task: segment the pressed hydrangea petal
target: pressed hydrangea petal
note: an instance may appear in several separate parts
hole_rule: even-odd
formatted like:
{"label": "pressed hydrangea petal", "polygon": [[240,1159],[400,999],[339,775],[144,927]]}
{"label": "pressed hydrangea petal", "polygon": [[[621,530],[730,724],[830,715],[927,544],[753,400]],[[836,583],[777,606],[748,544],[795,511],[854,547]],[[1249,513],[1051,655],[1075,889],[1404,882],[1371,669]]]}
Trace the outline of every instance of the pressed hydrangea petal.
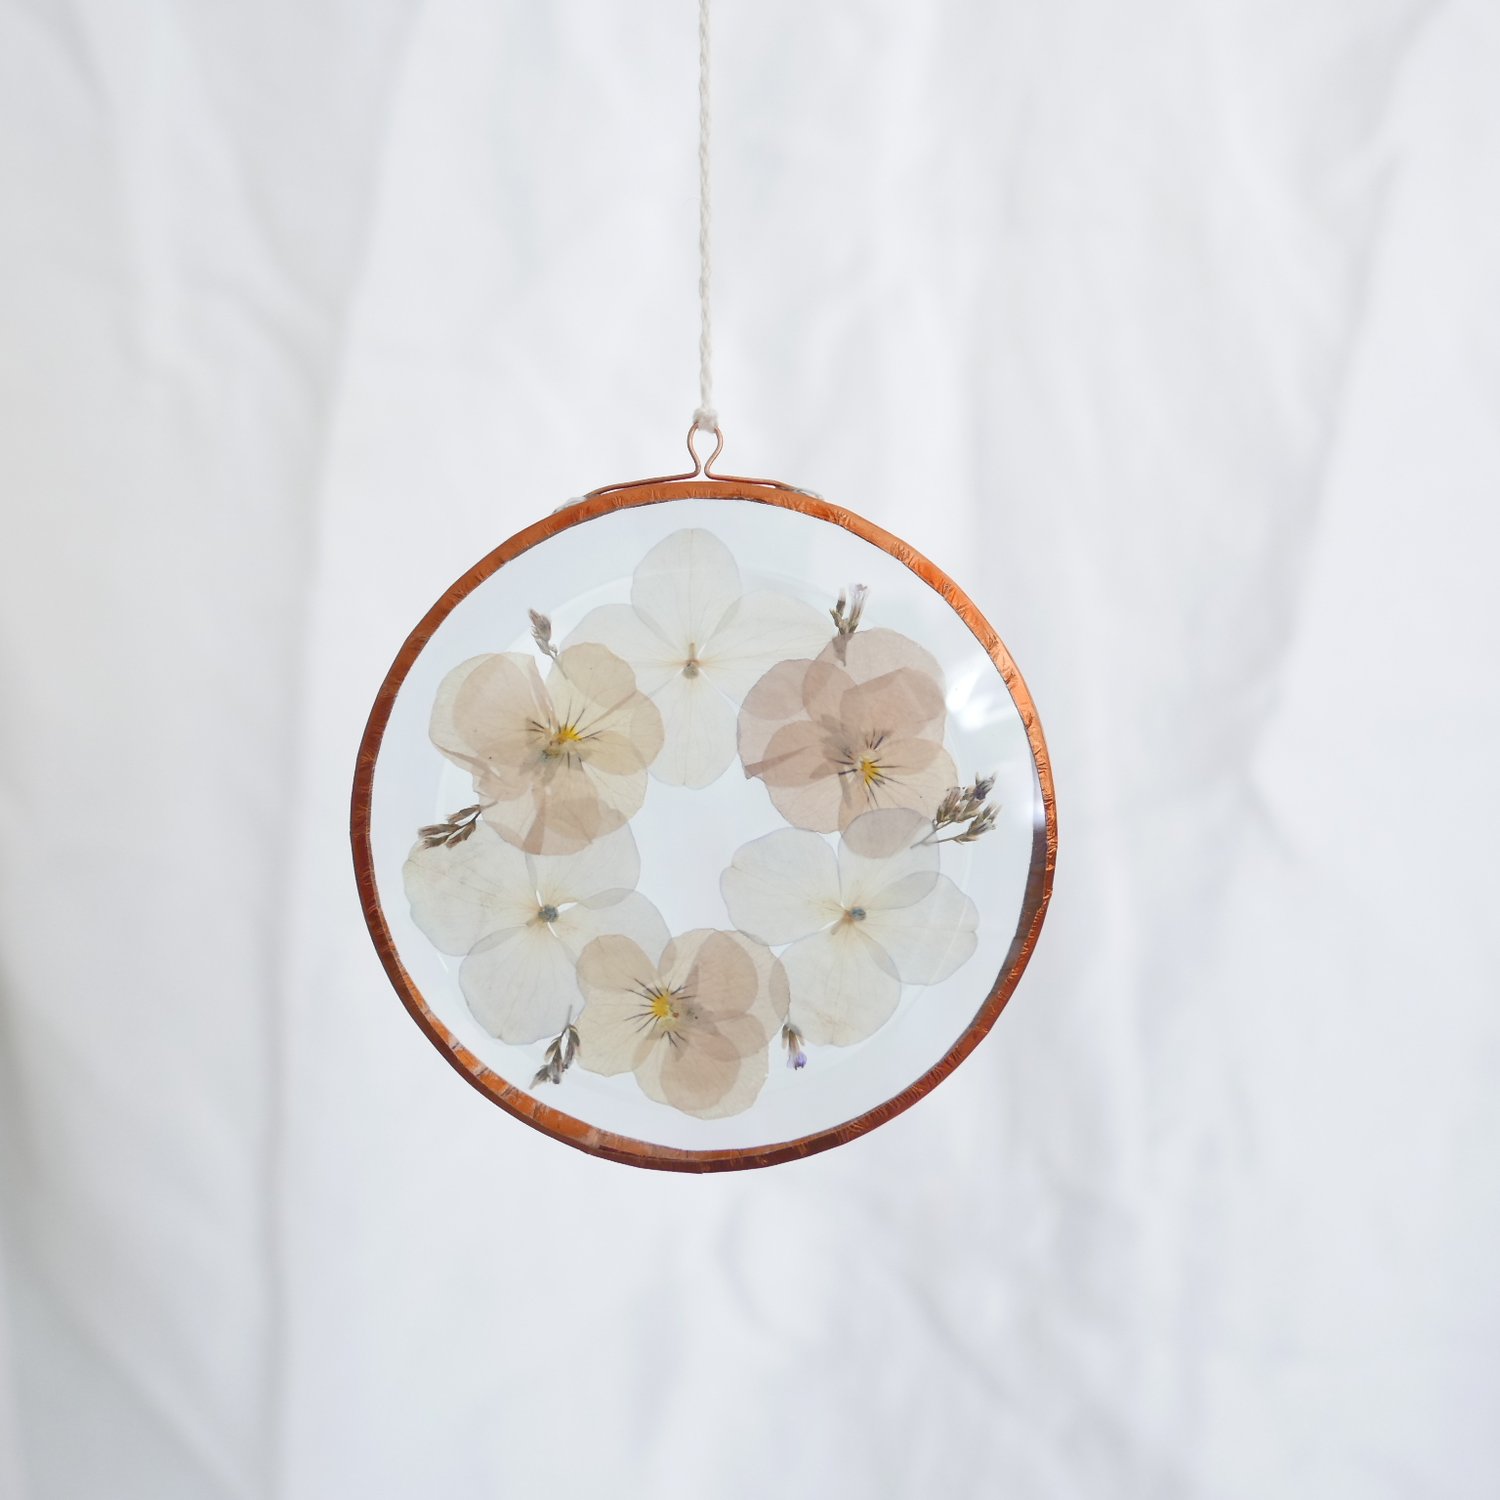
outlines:
{"label": "pressed hydrangea petal", "polygon": [[768,1074],[768,1043],[747,1054],[743,1034],[754,1030],[743,1018],[695,1031],[676,1046],[663,1042],[654,1047],[636,1071],[643,1091],[650,1097],[701,1119],[723,1118],[742,1112],[753,1104]]}
{"label": "pressed hydrangea petal", "polygon": [[832,832],[838,829],[843,811],[839,778],[830,774],[802,786],[767,786],[774,806],[784,819],[795,827],[822,832]]}
{"label": "pressed hydrangea petal", "polygon": [[[658,1102],[701,1117],[712,1117],[715,1106],[731,1092],[740,1070],[742,1060],[732,1043],[712,1032],[701,1029],[692,1039],[669,1042],[665,1036],[657,1037],[636,1068],[636,1078],[645,1094]],[[672,1085],[669,1090],[667,1076],[670,1071]]]}
{"label": "pressed hydrangea petal", "polygon": [[451,847],[415,847],[403,868],[405,889],[415,924],[440,952],[456,956],[467,953],[479,940],[490,933],[523,924],[536,912],[524,856],[481,824],[464,841]]}
{"label": "pressed hydrangea petal", "polygon": [[449,673],[440,686],[431,718],[430,737],[439,750],[473,774],[476,790],[485,797],[503,800],[515,796],[524,782],[524,767],[534,763],[542,743],[535,726],[547,717],[547,697],[532,659],[515,653],[503,653],[470,659]]}
{"label": "pressed hydrangea petal", "polygon": [[581,1000],[572,957],[543,924],[534,919],[522,926],[490,935],[477,944],[459,968],[460,985],[474,1017],[486,1031],[509,1044],[523,1044],[555,1036],[567,1022],[569,1013],[578,1009]]}
{"label": "pressed hydrangea petal", "polygon": [[789,1007],[789,986],[783,965],[767,946],[738,932],[728,934],[743,945],[755,964],[759,975],[759,985],[753,1005],[748,1013],[759,1025],[768,1041],[778,1032],[787,1018]]}
{"label": "pressed hydrangea petal", "polygon": [[637,891],[623,894],[607,893],[616,899],[589,904],[579,903],[562,910],[553,924],[554,936],[576,957],[590,941],[604,935],[624,936],[646,951],[660,951],[667,941],[668,933],[664,920],[655,906]]}
{"label": "pressed hydrangea petal", "polygon": [[789,995],[784,969],[769,947],[741,931],[700,929],[678,938],[664,949],[660,966],[663,982],[678,987],[691,1001],[695,1017],[719,1024],[749,1020],[752,1031],[735,1033],[745,1038],[748,1051],[768,1042],[786,1018]]}
{"label": "pressed hydrangea petal", "polygon": [[547,774],[532,779],[520,797],[486,806],[481,817],[503,837],[528,853],[550,855],[571,853],[625,825],[644,799],[645,772],[638,773],[633,784],[626,778],[605,779],[604,784],[611,796],[602,798],[600,786],[590,779],[583,766],[552,763]]}
{"label": "pressed hydrangea petal", "polygon": [[454,704],[467,681],[479,668],[490,661],[491,655],[485,654],[469,658],[449,670],[442,679],[435,697],[429,724],[429,736],[434,745],[445,754],[457,759],[472,758],[472,748],[453,722]]}
{"label": "pressed hydrangea petal", "polygon": [[605,779],[643,777],[661,744],[659,713],[643,697],[639,702],[650,710],[650,716],[643,720],[648,733],[638,738],[635,733],[635,705],[631,705],[600,720],[604,727],[596,729],[579,752],[579,759],[591,779],[602,784]]}
{"label": "pressed hydrangea petal", "polygon": [[681,986],[683,1003],[694,1019],[720,1018],[745,1013],[753,1006],[763,978],[743,939],[732,933],[702,928],[673,941],[664,952],[660,966],[663,979],[672,986]]}
{"label": "pressed hydrangea petal", "polygon": [[793,944],[781,956],[791,990],[790,1019],[809,1043],[847,1045],[866,1039],[890,1019],[900,1001],[901,982],[889,957],[878,944],[863,934],[861,924],[845,922]]}
{"label": "pressed hydrangea petal", "polygon": [[769,668],[786,660],[813,657],[825,647],[832,633],[829,616],[801,600],[763,590],[745,594],[732,606],[698,653],[703,670],[734,701],[742,699]]}
{"label": "pressed hydrangea petal", "polygon": [[854,819],[844,831],[838,853],[842,905],[871,911],[912,904],[930,892],[937,880],[939,848],[920,842],[933,832],[930,818],[909,809],[885,809],[866,813]]}
{"label": "pressed hydrangea petal", "polygon": [[783,829],[751,841],[738,849],[721,877],[721,891],[729,914],[737,929],[762,943],[775,946],[795,941],[832,924],[841,914],[838,862],[835,853],[820,835],[800,829]]}
{"label": "pressed hydrangea petal", "polygon": [[689,647],[703,646],[742,591],[738,568],[727,547],[716,536],[698,527],[674,532],[650,550],[635,569],[630,598],[637,611],[649,618],[674,647],[682,646],[685,661]]}
{"label": "pressed hydrangea petal", "polygon": [[931,678],[910,669],[902,668],[849,688],[839,700],[838,715],[845,732],[864,743],[878,737],[890,739],[918,736],[941,741],[946,712],[941,686]]}
{"label": "pressed hydrangea petal", "polygon": [[971,957],[977,945],[978,912],[973,902],[947,876],[939,876],[931,891],[914,903],[871,910],[863,925],[866,936],[882,946],[903,982],[919,985],[933,985],[947,978]]}
{"label": "pressed hydrangea petal", "polygon": [[659,981],[655,964],[635,941],[621,936],[602,936],[586,944],[577,961],[577,978],[586,1003],[576,1023],[579,1035],[578,1062],[589,1071],[609,1075],[637,1068],[651,1048],[653,1032],[644,995]]}
{"label": "pressed hydrangea petal", "polygon": [[944,677],[941,667],[931,653],[904,634],[884,628],[872,628],[857,631],[845,640],[843,653],[839,653],[839,642],[833,642],[821,655],[825,661],[839,661],[854,681],[862,683],[897,669],[910,669],[933,680],[943,692]]}
{"label": "pressed hydrangea petal", "polygon": [[[769,1039],[747,1053],[744,1049],[746,1043],[731,1035],[736,1029],[745,1030],[748,1022],[727,1022],[723,1028],[723,1038],[737,1053],[737,1062],[729,1087],[709,1105],[699,1105],[689,1111],[704,1119],[726,1118],[744,1112],[755,1103],[767,1079],[769,1068]],[[663,1091],[669,1102],[687,1098],[684,1082],[669,1063],[663,1070]],[[677,1107],[688,1109],[688,1103],[682,1102]]]}
{"label": "pressed hydrangea petal", "polygon": [[583,643],[563,648],[548,676],[546,687],[560,723],[577,725],[581,734],[599,727],[600,722],[630,703],[638,691],[634,673],[629,664],[605,646],[593,643]]}
{"label": "pressed hydrangea petal", "polygon": [[735,710],[706,676],[679,673],[658,690],[653,700],[662,714],[664,737],[662,749],[652,764],[652,774],[663,783],[698,789],[708,786],[724,772],[735,757]]}
{"label": "pressed hydrangea petal", "polygon": [[529,855],[524,857],[529,881],[536,896],[538,905],[560,907],[568,903],[588,901],[594,898],[616,899],[635,888],[639,880],[640,862],[637,846],[629,827],[624,827],[591,843],[581,850],[563,855]]}
{"label": "pressed hydrangea petal", "polygon": [[590,611],[567,638],[567,645],[590,643],[603,645],[630,665],[634,673],[637,688],[647,694],[653,693],[680,669],[686,657],[644,616],[630,604],[607,604]]}
{"label": "pressed hydrangea petal", "polygon": [[836,766],[829,757],[826,730],[805,718],[784,725],[769,737],[758,757],[744,759],[747,775],[759,777],[769,786],[804,786],[835,774]]}
{"label": "pressed hydrangea petal", "polygon": [[802,676],[802,711],[812,719],[831,726],[842,723],[841,706],[844,696],[857,685],[854,679],[826,654],[806,663]]}
{"label": "pressed hydrangea petal", "polygon": [[784,725],[802,715],[804,708],[804,684],[811,662],[804,659],[780,662],[764,674],[745,695],[740,715],[740,746],[742,757],[747,761],[760,758],[771,737]]}

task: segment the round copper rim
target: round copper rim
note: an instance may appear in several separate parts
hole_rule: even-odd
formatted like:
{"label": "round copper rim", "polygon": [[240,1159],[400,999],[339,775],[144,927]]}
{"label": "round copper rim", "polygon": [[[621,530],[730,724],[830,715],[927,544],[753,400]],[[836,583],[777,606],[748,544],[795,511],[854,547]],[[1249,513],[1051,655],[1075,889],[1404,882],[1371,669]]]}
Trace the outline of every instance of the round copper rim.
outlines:
{"label": "round copper rim", "polygon": [[[381,685],[360,743],[352,797],[351,840],[362,909],[381,962],[407,1010],[437,1048],[469,1083],[518,1119],[575,1148],[622,1163],[663,1170],[699,1172],[762,1167],[810,1155],[857,1138],[910,1107],[950,1074],[988,1032],[1016,987],[1038,939],[1051,891],[1057,840],[1053,780],[1044,736],[1031,696],[1004,644],[970,599],[944,573],[898,538],[859,516],[814,496],[765,482],[677,479],[617,487],[588,497],[520,531],[467,571],[446,591],[407,638]],[[467,1050],[428,1006],[401,961],[378,898],[370,836],[374,770],[394,700],[413,662],[454,606],[511,560],[563,531],[615,511],[685,498],[741,499],[792,510],[842,527],[893,556],[943,597],[965,623],[998,668],[1026,728],[1045,811],[1044,823],[1035,827],[1021,920],[999,975],[977,1014],[941,1059],[898,1095],[842,1125],[765,1147],[689,1150],[658,1145],[589,1126],[506,1081]]]}

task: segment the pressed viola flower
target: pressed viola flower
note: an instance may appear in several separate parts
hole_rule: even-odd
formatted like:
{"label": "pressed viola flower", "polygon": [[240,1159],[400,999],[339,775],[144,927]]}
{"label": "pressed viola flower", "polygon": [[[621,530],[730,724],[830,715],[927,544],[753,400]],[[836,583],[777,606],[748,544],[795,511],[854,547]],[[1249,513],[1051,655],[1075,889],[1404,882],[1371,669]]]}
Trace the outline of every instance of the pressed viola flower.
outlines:
{"label": "pressed viola flower", "polygon": [[781,966],[767,949],[740,933],[698,930],[655,946],[620,936],[597,937],[580,954],[577,972],[587,1003],[576,1024],[579,1037],[577,1060],[585,1069],[608,1076],[632,1070],[647,1096],[700,1118],[719,1118],[743,1112],[756,1100],[768,1074],[770,1043],[787,1016],[787,980]]}
{"label": "pressed viola flower", "polygon": [[735,757],[735,704],[776,661],[815,654],[831,640],[828,622],[811,604],[767,591],[743,592],[738,568],[728,548],[710,532],[695,527],[675,532],[651,549],[634,572],[630,604],[604,605],[590,612],[568,638],[572,642],[600,642],[631,664],[640,687],[661,710],[665,737],[662,751],[652,764],[652,775],[665,783],[701,789],[718,778]]}
{"label": "pressed viola flower", "polygon": [[942,742],[947,718],[941,669],[928,652],[898,632],[877,628],[839,637],[812,660],[787,660],[772,668],[746,695],[739,719],[739,748],[747,776],[761,778],[780,814],[799,827],[826,833],[847,827],[854,818],[877,808],[910,808],[930,819],[957,775]]}
{"label": "pressed viola flower", "polygon": [[504,840],[529,853],[570,853],[625,825],[644,802],[648,767],[662,745],[662,721],[658,710],[637,688],[632,668],[612,652],[596,644],[579,644],[558,652],[544,685],[532,658],[512,652],[471,658],[449,673],[439,688],[430,728],[431,741],[450,759],[471,772],[484,819]]}
{"label": "pressed viola flower", "polygon": [[639,856],[629,828],[620,829],[572,855],[526,855],[481,824],[472,837],[455,847],[418,843],[404,866],[405,886],[414,922],[441,952],[462,957],[459,984],[474,1016],[487,1032],[511,1044],[525,1044],[558,1034],[584,1002],[575,971],[579,952],[600,934],[626,934],[646,944],[665,942],[667,929],[653,905],[634,890],[639,876]]}
{"label": "pressed viola flower", "polygon": [[888,809],[862,814],[845,830],[837,852],[819,835],[802,829],[781,829],[739,848],[720,882],[726,905],[738,929],[771,947],[788,944],[781,955],[790,987],[789,1023],[809,1042],[844,1046],[867,1038],[888,1021],[898,1005],[903,984],[932,985],[952,975],[976,950],[978,914],[973,902],[938,869],[939,850],[921,842],[931,820],[909,809]]}

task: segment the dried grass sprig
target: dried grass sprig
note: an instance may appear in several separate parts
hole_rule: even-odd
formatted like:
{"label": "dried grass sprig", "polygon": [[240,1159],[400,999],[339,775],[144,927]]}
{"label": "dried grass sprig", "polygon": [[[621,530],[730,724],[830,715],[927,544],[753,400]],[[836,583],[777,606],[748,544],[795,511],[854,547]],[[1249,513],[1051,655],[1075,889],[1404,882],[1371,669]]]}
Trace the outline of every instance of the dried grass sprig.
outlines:
{"label": "dried grass sprig", "polygon": [[528,611],[532,629],[532,637],[539,650],[552,659],[558,660],[558,649],[552,639],[553,627],[550,618],[534,609]]}
{"label": "dried grass sprig", "polygon": [[[972,843],[995,826],[999,808],[987,804],[996,779],[991,775],[977,778],[971,785],[952,787],[946,792],[933,817],[932,830],[919,844],[934,844],[949,842],[963,844]],[[961,828],[958,832],[939,837],[943,828]]]}
{"label": "dried grass sprig", "polygon": [[840,591],[836,604],[829,611],[836,627],[835,648],[840,661],[845,661],[848,639],[859,627],[863,611],[869,592],[868,587],[862,584],[857,584]]}
{"label": "dried grass sprig", "polygon": [[421,827],[418,831],[418,838],[424,848],[453,847],[463,842],[473,833],[482,810],[482,805],[476,804],[459,810],[440,823]]}
{"label": "dried grass sprig", "polygon": [[531,1087],[536,1088],[545,1083],[560,1084],[563,1076],[575,1060],[579,1044],[579,1034],[571,1017],[561,1032],[547,1047],[544,1064],[531,1079]]}

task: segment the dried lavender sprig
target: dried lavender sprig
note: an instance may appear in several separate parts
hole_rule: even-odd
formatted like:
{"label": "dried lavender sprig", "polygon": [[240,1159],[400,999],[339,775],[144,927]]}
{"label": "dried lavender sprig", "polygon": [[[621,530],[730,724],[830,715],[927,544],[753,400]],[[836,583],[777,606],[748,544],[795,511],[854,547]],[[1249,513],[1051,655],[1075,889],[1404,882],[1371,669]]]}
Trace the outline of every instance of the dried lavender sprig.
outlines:
{"label": "dried lavender sprig", "polygon": [[934,831],[942,827],[966,821],[975,816],[983,807],[994,784],[994,776],[979,777],[972,785],[951,787],[945,794],[934,815],[933,822]]}
{"label": "dried lavender sprig", "polygon": [[553,627],[550,618],[534,609],[528,611],[532,628],[532,638],[539,649],[555,661],[558,657],[558,650],[552,640]]}
{"label": "dried lavender sprig", "polygon": [[803,1045],[803,1036],[798,1028],[789,1022],[782,1027],[781,1038],[787,1052],[787,1066],[795,1070],[800,1070],[806,1066],[807,1058]]}
{"label": "dried lavender sprig", "polygon": [[987,805],[974,818],[963,832],[946,841],[964,844],[972,842],[994,827],[999,808]]}
{"label": "dried lavender sprig", "polygon": [[579,1035],[571,1017],[561,1032],[548,1046],[543,1065],[532,1078],[530,1086],[534,1089],[545,1083],[560,1084],[564,1074],[572,1064],[577,1054],[579,1043]]}
{"label": "dried lavender sprig", "polygon": [[418,831],[418,838],[424,848],[452,847],[463,842],[473,833],[483,806],[476,804],[459,810],[440,823],[421,827]]}
{"label": "dried lavender sprig", "polygon": [[869,591],[868,587],[862,584],[856,584],[847,589],[841,589],[835,606],[829,611],[836,628],[835,645],[839,660],[844,660],[847,650],[848,639],[858,629]]}
{"label": "dried lavender sprig", "polygon": [[[994,784],[994,775],[977,778],[971,785],[950,787],[945,794],[933,816],[931,833],[919,841],[919,845],[947,842],[966,843],[972,842],[993,827],[998,809],[986,805]],[[942,828],[968,824],[959,832],[943,837],[937,836]]]}

